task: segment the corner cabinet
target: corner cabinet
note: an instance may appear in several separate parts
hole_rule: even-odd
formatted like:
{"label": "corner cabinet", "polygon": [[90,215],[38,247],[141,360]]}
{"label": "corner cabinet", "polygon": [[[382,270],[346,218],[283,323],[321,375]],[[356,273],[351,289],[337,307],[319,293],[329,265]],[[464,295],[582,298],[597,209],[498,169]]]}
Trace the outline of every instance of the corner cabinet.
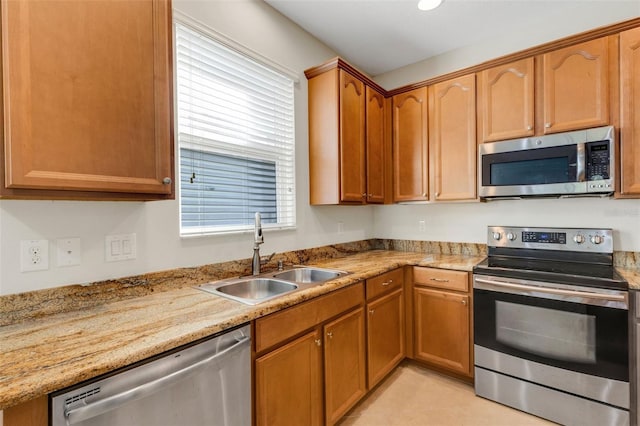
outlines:
{"label": "corner cabinet", "polygon": [[620,33],[620,44],[621,122],[620,138],[621,154],[621,195],[640,195],[640,27]]}
{"label": "corner cabinet", "polygon": [[465,378],[472,378],[472,344],[473,340],[471,324],[472,311],[469,281],[469,276],[468,272],[419,267],[414,267],[413,271],[414,281],[413,298],[414,320],[414,359],[422,361],[430,365],[456,374]]}
{"label": "corner cabinet", "polygon": [[610,83],[617,80],[617,37],[611,37],[603,37],[550,52],[541,56],[542,66],[542,88],[543,130],[545,134],[606,125],[611,124],[610,111]]}
{"label": "corner cabinet", "polygon": [[309,126],[309,160],[310,204],[315,205],[381,203],[386,201],[385,194],[389,144],[386,137],[388,108],[383,95],[383,90],[341,60],[337,59],[304,72],[308,78]]}
{"label": "corner cabinet", "polygon": [[496,141],[531,136],[535,135],[534,108],[534,59],[533,57],[484,70],[478,73],[478,112],[477,116],[478,130],[478,141],[483,142]]}
{"label": "corner cabinet", "polygon": [[477,155],[476,132],[476,87],[475,74],[471,74],[436,84],[429,88],[429,139],[430,147],[432,194],[431,199],[437,201],[476,200],[476,173]]}
{"label": "corner cabinet", "polygon": [[7,198],[72,199],[155,199],[172,197],[174,174],[172,91],[172,36],[171,3],[167,0],[76,2],[3,1],[1,6],[2,40],[4,169],[0,195]]}
{"label": "corner cabinet", "polygon": [[394,202],[415,201],[428,201],[428,138],[427,117],[428,105],[427,88],[423,87],[393,96],[393,176]]}

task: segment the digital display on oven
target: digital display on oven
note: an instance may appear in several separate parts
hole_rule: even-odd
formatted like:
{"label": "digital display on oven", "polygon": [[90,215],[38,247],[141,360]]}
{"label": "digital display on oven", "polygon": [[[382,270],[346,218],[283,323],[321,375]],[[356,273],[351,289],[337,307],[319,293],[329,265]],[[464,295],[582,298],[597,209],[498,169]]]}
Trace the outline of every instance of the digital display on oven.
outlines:
{"label": "digital display on oven", "polygon": [[525,242],[543,243],[556,244],[566,244],[566,233],[560,232],[538,232],[526,231],[522,233],[522,241]]}

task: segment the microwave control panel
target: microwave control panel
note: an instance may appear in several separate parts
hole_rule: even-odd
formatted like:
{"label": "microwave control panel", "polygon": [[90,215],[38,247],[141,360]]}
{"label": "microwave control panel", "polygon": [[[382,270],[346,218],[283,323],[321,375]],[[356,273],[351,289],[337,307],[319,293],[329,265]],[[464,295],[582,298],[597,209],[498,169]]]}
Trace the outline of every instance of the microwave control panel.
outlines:
{"label": "microwave control panel", "polygon": [[585,147],[586,151],[586,181],[597,181],[610,179],[610,158],[609,141],[601,141],[599,142],[593,142],[587,143]]}

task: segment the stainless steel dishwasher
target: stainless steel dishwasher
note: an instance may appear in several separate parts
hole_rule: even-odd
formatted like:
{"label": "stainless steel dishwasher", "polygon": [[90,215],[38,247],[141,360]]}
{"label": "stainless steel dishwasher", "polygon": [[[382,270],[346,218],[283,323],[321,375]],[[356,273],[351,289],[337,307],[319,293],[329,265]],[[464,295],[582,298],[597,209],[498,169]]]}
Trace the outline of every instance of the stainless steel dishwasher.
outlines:
{"label": "stainless steel dishwasher", "polygon": [[50,398],[52,426],[74,425],[95,426],[160,426],[194,426],[215,425],[238,426],[251,424],[251,393],[250,326],[246,325],[185,348],[177,350],[132,367],[123,369],[105,377],[54,393]]}

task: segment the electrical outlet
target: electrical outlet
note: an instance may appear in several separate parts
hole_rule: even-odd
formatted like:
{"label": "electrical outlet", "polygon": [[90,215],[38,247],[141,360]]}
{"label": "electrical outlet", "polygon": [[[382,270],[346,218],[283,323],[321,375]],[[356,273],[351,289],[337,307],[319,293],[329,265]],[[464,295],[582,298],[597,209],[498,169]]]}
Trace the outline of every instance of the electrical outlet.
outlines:
{"label": "electrical outlet", "polygon": [[419,223],[419,231],[422,232],[426,231],[426,225],[424,220],[420,220]]}
{"label": "electrical outlet", "polygon": [[49,252],[48,247],[49,243],[48,240],[21,240],[20,253],[21,272],[25,272],[45,270],[49,269]]}

